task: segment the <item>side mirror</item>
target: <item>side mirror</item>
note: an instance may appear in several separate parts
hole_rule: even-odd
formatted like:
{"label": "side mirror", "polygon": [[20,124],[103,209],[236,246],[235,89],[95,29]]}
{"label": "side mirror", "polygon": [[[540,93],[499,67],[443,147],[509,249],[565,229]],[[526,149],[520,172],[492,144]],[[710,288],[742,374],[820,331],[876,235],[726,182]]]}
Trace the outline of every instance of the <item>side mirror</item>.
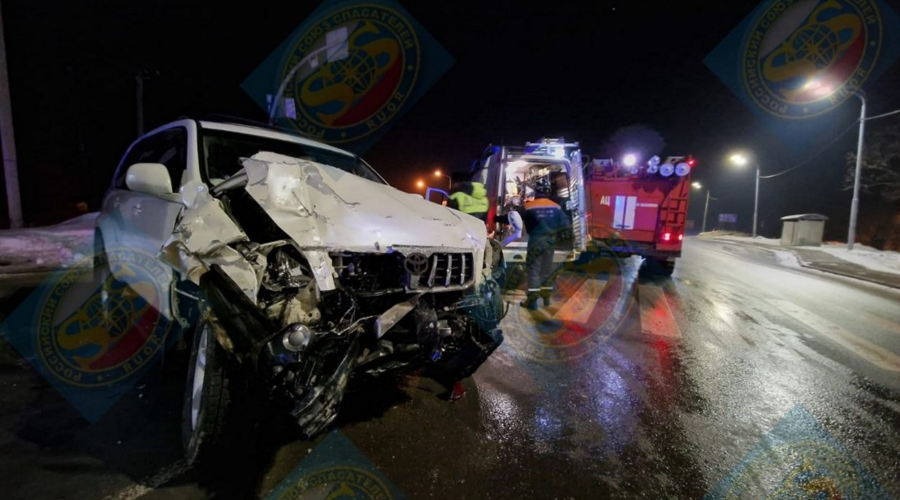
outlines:
{"label": "side mirror", "polygon": [[129,167],[126,174],[126,186],[133,191],[153,195],[173,194],[173,190],[170,176],[168,170],[164,165],[157,163],[138,163]]}

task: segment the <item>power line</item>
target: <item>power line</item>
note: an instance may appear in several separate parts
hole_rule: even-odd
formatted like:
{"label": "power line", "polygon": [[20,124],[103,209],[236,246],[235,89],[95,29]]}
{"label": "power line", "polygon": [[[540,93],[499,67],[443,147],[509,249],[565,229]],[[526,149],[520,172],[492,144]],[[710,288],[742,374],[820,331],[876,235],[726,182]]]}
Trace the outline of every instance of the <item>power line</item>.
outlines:
{"label": "power line", "polygon": [[[824,152],[859,123],[859,119],[854,121],[854,122],[831,141],[816,153],[786,170],[778,173],[759,177],[762,179],[767,179],[776,177],[790,172],[808,163]],[[897,114],[900,114],[900,109],[867,118],[864,120],[869,121],[890,116]]]}
{"label": "power line", "polygon": [[866,118],[866,121],[869,121],[889,116],[900,113],[900,109],[893,111],[879,115],[874,116],[872,117]]}
{"label": "power line", "polygon": [[[857,119],[831,141],[826,145],[822,147],[819,151],[784,171],[769,175],[760,175],[760,179],[767,179],[777,177],[790,172],[810,162],[823,153],[841,138],[848,132],[857,126],[859,119]],[[900,113],[900,110],[896,111]],[[868,120],[873,118],[869,118]]]}

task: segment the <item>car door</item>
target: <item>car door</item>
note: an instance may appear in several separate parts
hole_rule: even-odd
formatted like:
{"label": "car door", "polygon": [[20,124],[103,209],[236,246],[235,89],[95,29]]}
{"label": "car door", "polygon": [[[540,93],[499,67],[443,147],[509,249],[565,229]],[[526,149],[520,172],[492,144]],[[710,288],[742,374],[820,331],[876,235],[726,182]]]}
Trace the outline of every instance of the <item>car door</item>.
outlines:
{"label": "car door", "polygon": [[[102,228],[106,247],[110,246],[110,239],[114,239],[117,245],[128,248],[139,248],[155,254],[171,235],[178,215],[182,207],[178,191],[185,176],[187,160],[188,134],[184,127],[173,127],[141,139],[130,148],[120,165],[115,178],[113,187],[104,200],[104,213],[109,215],[106,222],[109,230]],[[126,185],[126,175],[129,167],[137,163],[159,163],[167,166],[174,191],[168,194],[154,195],[132,191]]]}

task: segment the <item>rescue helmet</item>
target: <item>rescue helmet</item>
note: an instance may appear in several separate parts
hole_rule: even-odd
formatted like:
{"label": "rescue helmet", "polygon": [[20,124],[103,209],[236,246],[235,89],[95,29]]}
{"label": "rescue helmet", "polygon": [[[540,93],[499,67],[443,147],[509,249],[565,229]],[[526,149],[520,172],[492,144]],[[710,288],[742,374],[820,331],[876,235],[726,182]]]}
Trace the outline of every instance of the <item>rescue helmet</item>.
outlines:
{"label": "rescue helmet", "polygon": [[548,177],[538,177],[534,182],[534,189],[535,193],[539,196],[549,196],[551,190],[551,186]]}

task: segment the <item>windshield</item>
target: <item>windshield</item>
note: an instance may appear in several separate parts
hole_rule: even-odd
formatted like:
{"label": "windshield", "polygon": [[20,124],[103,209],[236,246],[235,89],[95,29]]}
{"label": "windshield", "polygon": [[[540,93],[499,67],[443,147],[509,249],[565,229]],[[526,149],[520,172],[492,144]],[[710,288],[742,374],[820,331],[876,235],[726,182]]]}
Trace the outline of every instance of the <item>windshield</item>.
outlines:
{"label": "windshield", "polygon": [[262,151],[267,151],[331,166],[381,184],[385,184],[384,180],[367,164],[360,157],[347,153],[342,153],[296,142],[292,142],[251,135],[216,130],[204,129],[201,134],[203,175],[211,185],[215,185],[235,174],[242,168],[241,159],[250,157]]}

